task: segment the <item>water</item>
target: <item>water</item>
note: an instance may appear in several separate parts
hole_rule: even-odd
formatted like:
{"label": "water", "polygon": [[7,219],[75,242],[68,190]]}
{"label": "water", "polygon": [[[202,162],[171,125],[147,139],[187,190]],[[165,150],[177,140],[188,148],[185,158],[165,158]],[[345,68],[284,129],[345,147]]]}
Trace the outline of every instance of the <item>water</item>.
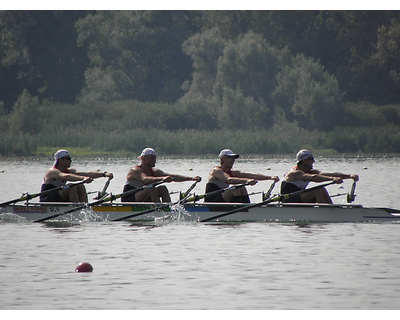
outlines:
{"label": "water", "polygon": [[[0,309],[7,310],[265,310],[398,310],[400,290],[400,260],[399,223],[344,223],[299,225],[274,223],[212,224],[173,222],[148,226],[134,225],[128,222],[86,222],[71,224],[38,224],[22,221],[0,221]],[[393,194],[398,179],[388,179],[387,175],[395,175],[398,170],[398,159],[353,158],[349,159],[317,159],[315,167],[324,171],[336,171],[359,174],[361,180],[357,183],[356,202],[369,206],[400,208],[399,199]],[[1,202],[19,197],[24,192],[38,192],[44,171],[51,165],[50,161],[0,161]],[[198,194],[204,193],[205,180],[212,166],[218,163],[213,159],[159,159],[156,166],[168,172],[186,175],[201,175],[204,180],[193,190]],[[107,191],[121,193],[127,169],[137,161],[116,160],[74,161],[73,166],[82,170],[98,169],[115,173],[115,177]],[[271,159],[238,159],[235,169],[280,176],[294,164],[291,158]],[[75,267],[82,261],[90,262],[95,270],[91,273],[75,273]],[[331,194],[350,192],[351,182],[347,180],[342,189],[337,186],[328,187]],[[167,184],[171,191],[185,191],[193,182]],[[267,191],[272,182],[266,181],[252,187],[249,192]],[[89,191],[101,190],[106,179],[99,179],[87,186]],[[254,194],[251,201],[261,201],[261,194]],[[335,203],[342,203],[345,197],[335,197]],[[172,194],[173,200],[177,199],[177,194]]]}

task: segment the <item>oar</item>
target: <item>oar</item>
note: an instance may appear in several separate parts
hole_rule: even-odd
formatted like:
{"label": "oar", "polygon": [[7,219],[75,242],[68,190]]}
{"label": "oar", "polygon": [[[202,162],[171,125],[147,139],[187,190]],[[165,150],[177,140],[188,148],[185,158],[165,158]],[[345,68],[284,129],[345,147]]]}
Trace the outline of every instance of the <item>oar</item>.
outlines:
{"label": "oar", "polygon": [[268,193],[263,194],[263,198],[261,199],[265,200],[269,198],[270,198],[272,190],[274,189],[276,182],[277,181],[274,181],[267,192]]}
{"label": "oar", "polygon": [[164,181],[160,181],[152,184],[142,186],[142,187],[130,190],[120,194],[115,195],[111,195],[93,202],[77,207],[71,209],[64,212],[59,213],[40,219],[33,221],[36,222],[42,222],[67,214],[92,206],[100,204],[104,202],[110,201],[129,195],[134,194],[142,190],[151,188],[156,186],[162,183],[164,183]]}
{"label": "oar", "polygon": [[195,195],[189,198],[189,197],[181,199],[178,201],[174,203],[170,203],[161,205],[136,213],[132,214],[112,220],[113,221],[120,221],[128,219],[149,213],[175,205],[193,201],[197,201],[206,197],[210,195],[214,195],[228,191],[234,190],[248,185],[248,183],[244,183],[246,184],[235,185],[228,187],[224,189],[217,190],[201,195]]}
{"label": "oar", "polygon": [[197,181],[195,181],[188,189],[185,193],[181,194],[180,198],[183,199],[187,197],[192,190],[193,190],[197,183]]}
{"label": "oar", "polygon": [[350,194],[347,195],[347,202],[350,203],[354,201],[356,196],[355,194],[356,182],[355,180],[352,185],[351,191]]}
{"label": "oar", "polygon": [[99,192],[96,198],[93,199],[100,199],[106,195],[106,191],[110,183],[110,179],[111,180],[109,177],[105,184],[102,191]]}
{"label": "oar", "polygon": [[330,196],[331,198],[336,197],[343,196],[344,195],[348,195],[348,193],[337,193],[339,194],[331,195]]}
{"label": "oar", "polygon": [[337,182],[331,182],[326,184],[325,184],[314,187],[307,189],[297,191],[287,194],[282,194],[265,200],[259,203],[256,203],[251,205],[247,205],[243,207],[238,208],[225,213],[224,213],[211,217],[202,220],[199,222],[206,222],[220,218],[225,216],[230,215],[243,210],[247,210],[256,207],[272,202],[285,200],[297,195],[304,193],[321,188],[328,186],[332,184],[335,184]]}
{"label": "oar", "polygon": [[34,194],[28,194],[24,195],[19,198],[5,202],[0,204],[0,207],[3,206],[17,202],[22,201],[29,200],[37,197],[40,196],[52,193],[56,191],[57,191],[70,188],[85,183],[84,181],[81,181],[77,183],[68,184],[58,187],[44,191]]}

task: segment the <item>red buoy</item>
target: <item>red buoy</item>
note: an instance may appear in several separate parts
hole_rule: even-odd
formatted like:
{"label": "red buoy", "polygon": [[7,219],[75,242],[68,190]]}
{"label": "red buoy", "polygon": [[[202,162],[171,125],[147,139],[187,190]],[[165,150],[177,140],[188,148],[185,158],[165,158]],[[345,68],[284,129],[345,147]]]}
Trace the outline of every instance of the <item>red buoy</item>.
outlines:
{"label": "red buoy", "polygon": [[75,272],[92,272],[93,270],[93,269],[92,265],[86,262],[82,262],[76,267]]}

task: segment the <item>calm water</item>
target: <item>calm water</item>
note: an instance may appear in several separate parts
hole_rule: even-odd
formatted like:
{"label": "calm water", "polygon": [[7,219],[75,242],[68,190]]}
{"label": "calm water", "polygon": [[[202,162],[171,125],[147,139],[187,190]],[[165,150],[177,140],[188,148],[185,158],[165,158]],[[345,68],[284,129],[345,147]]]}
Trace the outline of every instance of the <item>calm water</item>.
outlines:
{"label": "calm water", "polygon": [[[116,309],[129,310],[254,310],[305,310],[347,310],[352,309],[398,310],[400,291],[400,225],[396,223],[366,224],[314,224],[306,225],[263,223],[253,223],[225,225],[175,222],[151,226],[139,226],[126,222],[85,222],[71,225],[45,224],[0,220],[0,310]],[[356,202],[368,206],[382,206],[400,208],[400,201],[397,196],[399,159],[352,158],[348,159],[317,159],[315,167],[324,171],[336,171],[359,174],[362,179],[357,183]],[[1,202],[19,197],[24,192],[38,192],[44,172],[51,164],[50,159],[45,161],[0,161]],[[112,159],[92,161],[76,160],[72,165],[79,169],[109,171],[116,175],[107,191],[117,194],[121,193],[128,167],[138,161]],[[157,166],[168,172],[186,175],[201,175],[206,181],[209,170],[218,162],[211,159],[158,159]],[[282,176],[293,164],[293,158],[259,159],[239,159],[234,167],[240,170]],[[75,267],[82,261],[90,262],[95,270],[91,273],[74,273]],[[329,186],[330,194],[350,192],[351,182],[347,181],[342,187]],[[170,191],[185,191],[192,183],[168,183]],[[87,186],[88,191],[102,190],[106,179],[99,179]],[[250,188],[249,192],[266,191],[272,182],[267,181]],[[198,194],[204,193],[205,180],[193,190]],[[261,194],[252,195],[252,202],[261,201]],[[335,203],[342,203],[345,197],[335,197]],[[177,199],[177,194],[172,194],[173,201]]]}

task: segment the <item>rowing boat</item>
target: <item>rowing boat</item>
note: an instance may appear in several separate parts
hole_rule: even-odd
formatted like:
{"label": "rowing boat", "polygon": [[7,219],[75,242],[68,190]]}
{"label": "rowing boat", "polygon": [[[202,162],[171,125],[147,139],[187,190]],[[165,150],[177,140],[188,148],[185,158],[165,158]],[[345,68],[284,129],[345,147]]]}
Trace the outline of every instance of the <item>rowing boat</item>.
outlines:
{"label": "rowing boat", "polygon": [[[62,203],[42,203],[27,202],[27,203],[6,205],[0,208],[0,219],[13,216],[31,221],[42,219],[52,215],[58,215],[57,220],[76,220],[113,221],[131,215],[140,214],[127,220],[137,222],[167,220],[188,221],[201,221],[220,214],[242,208],[239,212],[222,217],[213,221],[220,222],[308,222],[312,223],[319,222],[365,222],[400,221],[400,210],[388,208],[376,208],[353,204],[315,204],[277,203],[248,208],[252,204],[226,203],[198,203],[172,204],[168,206],[164,204],[157,211],[154,203],[104,203],[88,207],[82,209],[82,204]],[[144,214],[139,213],[153,208],[150,213]],[[63,215],[65,211],[74,212]]]}

